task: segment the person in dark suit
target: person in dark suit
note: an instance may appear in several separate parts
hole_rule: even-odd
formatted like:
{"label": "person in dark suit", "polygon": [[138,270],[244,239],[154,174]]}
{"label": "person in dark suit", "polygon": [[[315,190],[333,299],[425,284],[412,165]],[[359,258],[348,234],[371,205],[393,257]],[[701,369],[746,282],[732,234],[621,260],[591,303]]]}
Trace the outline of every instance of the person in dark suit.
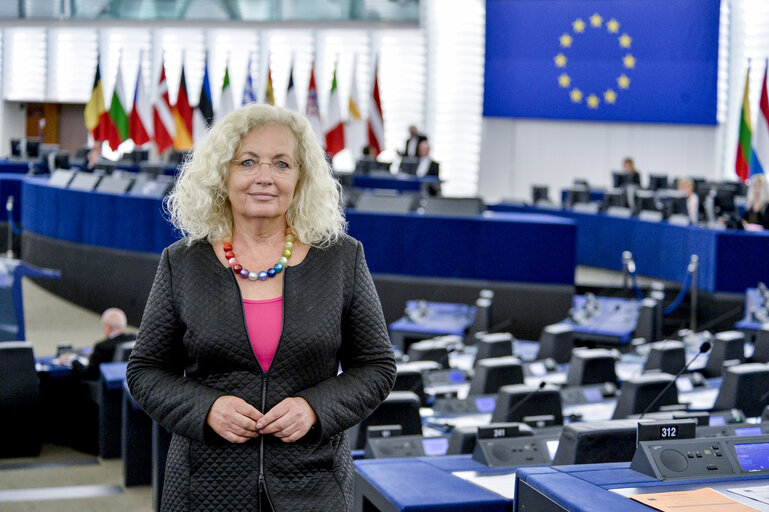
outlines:
{"label": "person in dark suit", "polygon": [[423,134],[419,133],[415,125],[411,125],[409,128],[409,137],[406,141],[404,151],[398,153],[402,156],[418,156],[418,148],[420,143],[427,140],[427,137]]}
{"label": "person in dark suit", "polygon": [[[439,163],[433,160],[430,156],[430,146],[428,141],[424,140],[419,143],[418,150],[418,156],[419,160],[415,170],[415,175],[418,177],[432,176],[439,177]],[[438,196],[440,192],[440,182],[436,183],[428,183],[426,189],[429,196]]]}
{"label": "person in dark suit", "polygon": [[120,308],[109,308],[101,315],[101,324],[105,338],[96,343],[89,358],[78,357],[73,353],[65,354],[59,357],[59,362],[71,365],[74,376],[84,380],[99,380],[99,364],[113,361],[116,347],[125,342],[134,340],[136,335],[126,333],[127,321],[125,313]]}
{"label": "person in dark suit", "polygon": [[628,177],[627,182],[629,184],[633,184],[640,187],[641,182],[640,175],[636,167],[633,158],[628,157],[623,160],[623,170],[627,173]]}

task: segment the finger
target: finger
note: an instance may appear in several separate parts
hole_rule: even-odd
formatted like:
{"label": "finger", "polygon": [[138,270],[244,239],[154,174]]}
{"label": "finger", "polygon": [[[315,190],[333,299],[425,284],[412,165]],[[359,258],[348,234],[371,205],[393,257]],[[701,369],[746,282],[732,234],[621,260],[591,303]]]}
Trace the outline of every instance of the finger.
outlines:
{"label": "finger", "polygon": [[246,417],[256,422],[264,416],[259,410],[247,403],[248,402],[243,401],[235,406],[235,411],[241,415]]}
{"label": "finger", "polygon": [[288,404],[284,400],[279,403],[262,416],[257,422],[257,428],[261,430],[265,428],[268,425],[281,418],[289,412]]}
{"label": "finger", "polygon": [[250,437],[242,436],[230,431],[224,431],[221,435],[224,439],[232,443],[241,444],[246,442],[251,439]]}

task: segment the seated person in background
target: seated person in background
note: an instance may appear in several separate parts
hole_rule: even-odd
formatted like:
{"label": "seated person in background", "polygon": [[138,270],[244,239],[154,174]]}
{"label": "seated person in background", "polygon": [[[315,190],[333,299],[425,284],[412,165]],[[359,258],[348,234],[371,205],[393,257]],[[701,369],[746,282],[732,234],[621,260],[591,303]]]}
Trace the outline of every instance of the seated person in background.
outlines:
{"label": "seated person in background", "polygon": [[769,195],[766,180],[763,174],[756,174],[750,178],[750,181],[747,198],[746,210],[742,218],[743,227],[747,230],[756,230],[769,229]]}
{"label": "seated person in background", "polygon": [[404,152],[399,151],[398,153],[402,156],[418,156],[418,147],[420,142],[428,140],[424,134],[419,133],[415,125],[411,125],[409,128],[409,138],[406,140]]}
{"label": "seated person in background", "polygon": [[634,184],[640,187],[640,175],[635,166],[634,161],[631,157],[626,157],[623,162],[623,169],[628,175],[628,184]]}
{"label": "seated person in background", "polygon": [[360,174],[366,174],[371,171],[371,167],[370,163],[376,159],[371,155],[372,148],[371,145],[365,145],[362,150],[361,156],[356,163],[356,167],[354,172]]}
{"label": "seated person in background", "polygon": [[439,164],[430,158],[430,146],[428,141],[424,140],[419,143],[418,150],[419,163],[418,164],[415,173],[417,177],[432,176],[439,176]]}
{"label": "seated person in background", "polygon": [[101,142],[97,141],[92,148],[91,147],[86,156],[85,165],[85,170],[89,172],[93,172],[96,166],[100,160],[102,156],[101,149]]}
{"label": "seated person in background", "polygon": [[116,347],[121,343],[134,340],[136,335],[126,333],[127,321],[125,313],[120,308],[109,308],[102,314],[100,322],[104,333],[104,339],[96,343],[87,363],[82,362],[74,353],[62,354],[58,359],[59,364],[71,364],[74,375],[82,379],[99,380],[99,364],[113,361]]}
{"label": "seated person in background", "polygon": [[696,224],[699,220],[699,198],[694,191],[694,183],[692,179],[688,178],[681,178],[678,182],[678,190],[686,196],[687,214],[691,223]]}

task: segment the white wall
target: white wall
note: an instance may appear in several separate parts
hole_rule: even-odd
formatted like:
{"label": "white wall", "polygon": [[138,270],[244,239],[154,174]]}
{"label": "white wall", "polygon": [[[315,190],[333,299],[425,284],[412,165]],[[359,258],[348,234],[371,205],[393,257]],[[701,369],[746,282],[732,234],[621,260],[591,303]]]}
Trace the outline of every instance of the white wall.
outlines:
{"label": "white wall", "polygon": [[591,186],[611,187],[611,171],[621,168],[622,160],[627,156],[633,157],[642,176],[644,186],[649,174],[667,174],[672,177],[686,175],[719,180],[719,174],[716,155],[720,128],[711,126],[576,122],[493,118],[485,117],[483,123],[482,147],[480,161],[479,192],[486,202],[495,202],[505,199],[530,200],[532,184],[549,185],[551,199],[560,203],[560,189],[570,185],[576,177],[587,179]]}

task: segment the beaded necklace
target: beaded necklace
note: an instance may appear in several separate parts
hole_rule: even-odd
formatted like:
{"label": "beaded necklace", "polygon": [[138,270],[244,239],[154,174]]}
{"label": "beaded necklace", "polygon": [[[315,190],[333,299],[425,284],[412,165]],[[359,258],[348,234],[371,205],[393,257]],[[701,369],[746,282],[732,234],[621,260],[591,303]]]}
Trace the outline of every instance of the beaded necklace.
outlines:
{"label": "beaded necklace", "polygon": [[252,281],[259,280],[263,281],[269,278],[275,277],[279,273],[283,271],[292,253],[293,243],[295,238],[291,233],[286,233],[284,240],[284,249],[280,258],[274,266],[264,271],[257,272],[247,270],[237,263],[233,250],[232,244],[228,241],[223,244],[223,248],[225,252],[225,258],[234,272],[242,278],[247,278]]}

